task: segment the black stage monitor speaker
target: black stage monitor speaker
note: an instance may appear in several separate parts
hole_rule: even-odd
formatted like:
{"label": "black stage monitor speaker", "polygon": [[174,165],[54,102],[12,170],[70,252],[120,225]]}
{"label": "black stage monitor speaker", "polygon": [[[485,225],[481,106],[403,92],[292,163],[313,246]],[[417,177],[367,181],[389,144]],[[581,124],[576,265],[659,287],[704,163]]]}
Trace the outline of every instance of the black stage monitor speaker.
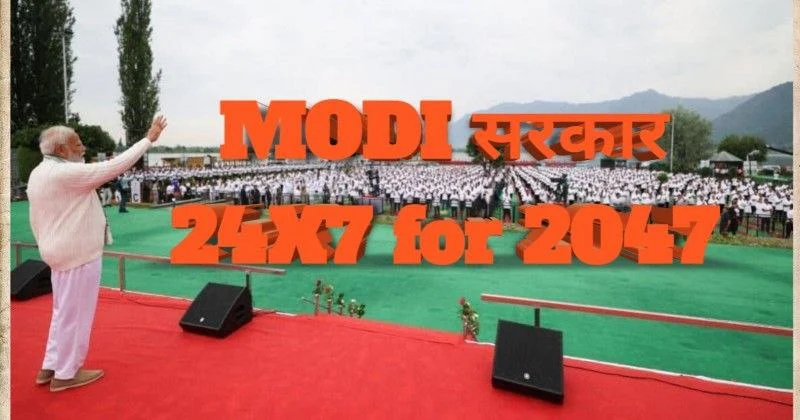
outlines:
{"label": "black stage monitor speaker", "polygon": [[46,263],[36,260],[27,260],[11,271],[11,298],[15,300],[25,300],[52,292],[51,273],[51,269]]}
{"label": "black stage monitor speaker", "polygon": [[221,338],[226,337],[252,319],[253,310],[251,293],[249,288],[245,287],[213,283],[208,283],[201,291],[187,310],[180,322],[181,328],[186,331]]}
{"label": "black stage monitor speaker", "polygon": [[492,386],[558,403],[563,403],[563,351],[562,332],[503,320],[498,321],[492,378]]}

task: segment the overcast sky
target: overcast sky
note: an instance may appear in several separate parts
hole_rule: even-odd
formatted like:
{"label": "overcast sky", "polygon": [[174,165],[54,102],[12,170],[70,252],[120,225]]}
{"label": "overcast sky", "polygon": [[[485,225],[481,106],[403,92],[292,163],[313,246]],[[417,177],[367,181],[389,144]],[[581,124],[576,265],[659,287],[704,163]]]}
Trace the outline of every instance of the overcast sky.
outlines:
{"label": "overcast sky", "polygon": [[[440,1],[320,0],[312,1],[154,0],[152,9],[154,67],[163,69],[160,98],[161,110],[171,122],[160,144],[220,146],[224,123],[219,111],[220,99],[253,99],[266,103],[272,99],[300,99],[312,104],[327,98],[347,99],[360,108],[363,99],[400,99],[418,106],[421,99],[452,99],[454,119],[498,103],[542,100],[589,102],[613,99],[651,88],[668,95],[715,98],[757,92],[792,79],[792,2],[787,0],[602,0]],[[76,20],[73,50],[77,58],[72,111],[80,113],[83,123],[102,125],[116,140],[124,136],[120,120],[116,41],[112,28],[120,12],[119,1],[71,0]]]}

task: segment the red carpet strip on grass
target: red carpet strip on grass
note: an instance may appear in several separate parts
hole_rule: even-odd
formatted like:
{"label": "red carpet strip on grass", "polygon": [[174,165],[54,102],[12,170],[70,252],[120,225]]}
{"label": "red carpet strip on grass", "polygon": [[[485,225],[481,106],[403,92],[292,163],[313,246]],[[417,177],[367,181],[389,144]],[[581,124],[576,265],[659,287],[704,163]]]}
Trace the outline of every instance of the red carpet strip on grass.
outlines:
{"label": "red carpet strip on grass", "polygon": [[55,394],[33,383],[41,362],[49,323],[51,298],[47,296],[12,304],[12,356],[11,407],[13,419],[102,419],[337,418],[458,418],[499,418],[508,419],[554,418],[577,419],[627,418],[672,419],[678,418],[791,419],[791,393],[708,381],[697,378],[656,373],[572,359],[565,362],[565,403],[561,406],[494,389],[490,383],[493,353],[491,346],[464,343],[454,334],[333,316],[289,316],[265,313],[255,317],[252,322],[223,341],[184,332],[177,325],[189,302],[182,300],[102,290],[86,368],[105,368],[106,376],[92,385]]}

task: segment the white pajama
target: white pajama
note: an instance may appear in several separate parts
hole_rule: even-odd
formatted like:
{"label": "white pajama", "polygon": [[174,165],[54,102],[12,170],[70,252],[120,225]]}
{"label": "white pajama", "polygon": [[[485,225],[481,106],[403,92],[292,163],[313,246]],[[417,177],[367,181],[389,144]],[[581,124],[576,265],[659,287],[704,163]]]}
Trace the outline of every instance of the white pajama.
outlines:
{"label": "white pajama", "polygon": [[90,335],[95,313],[99,291],[102,263],[102,256],[92,261],[69,270],[61,271],[52,271],[51,280],[53,291],[53,311],[44,361],[42,367],[44,369],[54,370],[56,379],[71,380],[84,363],[89,347]]}

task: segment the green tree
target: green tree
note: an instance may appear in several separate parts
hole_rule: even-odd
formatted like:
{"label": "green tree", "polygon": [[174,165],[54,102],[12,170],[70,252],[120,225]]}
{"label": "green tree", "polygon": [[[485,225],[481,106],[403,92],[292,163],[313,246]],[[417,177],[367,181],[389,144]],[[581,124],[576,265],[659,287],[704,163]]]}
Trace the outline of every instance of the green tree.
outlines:
{"label": "green tree", "polygon": [[743,160],[748,160],[747,155],[754,151],[759,151],[751,156],[749,160],[752,160],[760,162],[766,159],[768,150],[766,142],[762,139],[758,137],[748,135],[740,136],[732,134],[725,137],[718,146],[718,151],[726,151]]}
{"label": "green tree", "polygon": [[[662,111],[671,115],[671,121],[667,124],[663,135],[658,141],[658,145],[668,153],[665,162],[669,165],[670,159],[673,159],[673,172],[693,172],[702,160],[710,156],[713,150],[711,139],[712,123],[702,117],[697,113],[680,105],[678,108]],[[669,156],[671,139],[671,125],[674,125],[674,144],[672,148],[673,156]]]}
{"label": "green tree", "polygon": [[669,164],[664,162],[665,161],[654,161],[646,168],[652,171],[659,172],[669,171]]}
{"label": "green tree", "polygon": [[[18,130],[12,135],[11,142],[11,147],[17,150],[17,156],[18,162],[20,179],[26,183],[31,170],[42,160],[42,156],[39,150],[39,139],[41,132],[50,125],[46,126],[30,127]],[[112,137],[99,126],[77,125],[70,125],[80,137],[82,142],[86,148],[85,156],[89,160],[95,157],[99,152],[108,153],[113,152],[115,145]]]}
{"label": "green tree", "polygon": [[[67,0],[12,0],[11,9],[11,108],[11,128],[12,132],[25,127],[65,122],[66,113],[74,93],[72,86],[74,57],[72,51],[72,29],[75,22],[72,9]],[[66,88],[67,92],[65,105],[64,60],[66,56]]]}
{"label": "green tree", "polygon": [[702,176],[703,177],[709,177],[713,176],[713,170],[709,167],[705,167],[701,168],[697,171],[698,175]]}
{"label": "green tree", "polygon": [[[161,69],[154,76],[152,72],[153,54],[150,45],[152,33],[150,13],[151,13],[151,0],[121,0],[121,6],[122,12],[116,23],[114,31],[118,42],[118,65],[119,81],[122,94],[120,114],[125,132],[126,142],[129,146],[143,138],[150,126],[152,120],[159,108],[159,84],[161,77]],[[137,163],[138,168],[143,165],[143,159]]]}
{"label": "green tree", "polygon": [[12,0],[10,6],[11,12],[11,29],[10,56],[11,60],[10,79],[10,97],[11,129],[12,133],[31,123],[33,119],[31,110],[30,99],[34,87],[29,80],[30,76],[29,72],[31,61],[29,56],[30,44],[29,40],[30,36],[28,2],[24,0]]}
{"label": "green tree", "polygon": [[39,136],[44,127],[27,127],[13,132],[11,139],[11,148],[24,147],[39,150]]}
{"label": "green tree", "polygon": [[104,153],[109,154],[114,152],[116,146],[110,134],[103,130],[100,126],[84,125],[75,125],[71,127],[77,132],[80,137],[82,142],[86,148],[85,156],[89,159],[94,158],[99,153]]}
{"label": "green tree", "polygon": [[490,167],[499,168],[505,166],[504,154],[505,146],[500,146],[496,148],[500,151],[500,155],[497,159],[491,160],[486,156],[482,152],[475,144],[474,136],[471,136],[467,144],[466,149],[467,154],[472,158],[472,162],[480,164],[487,171]]}
{"label": "green tree", "polygon": [[79,114],[78,113],[70,112],[68,121],[68,125],[73,126],[81,125],[81,119]]}
{"label": "green tree", "polygon": [[17,154],[16,157],[17,161],[18,173],[20,181],[27,184],[31,171],[42,161],[42,156],[38,149],[32,149],[25,147],[20,147],[15,149]]}
{"label": "green tree", "polygon": [[[102,152],[107,153],[113,152],[115,148],[115,144],[111,136],[99,126],[81,125],[70,125],[80,137],[82,142],[86,148],[86,158],[92,158],[98,153]],[[23,147],[36,150],[39,150],[39,137],[41,132],[50,125],[46,126],[31,127],[19,130],[12,135],[11,144],[12,148]]]}
{"label": "green tree", "polygon": [[18,130],[12,134],[11,141],[11,148],[16,150],[19,179],[23,182],[27,182],[31,171],[42,159],[42,155],[39,150],[39,135],[44,127],[27,127]]}

